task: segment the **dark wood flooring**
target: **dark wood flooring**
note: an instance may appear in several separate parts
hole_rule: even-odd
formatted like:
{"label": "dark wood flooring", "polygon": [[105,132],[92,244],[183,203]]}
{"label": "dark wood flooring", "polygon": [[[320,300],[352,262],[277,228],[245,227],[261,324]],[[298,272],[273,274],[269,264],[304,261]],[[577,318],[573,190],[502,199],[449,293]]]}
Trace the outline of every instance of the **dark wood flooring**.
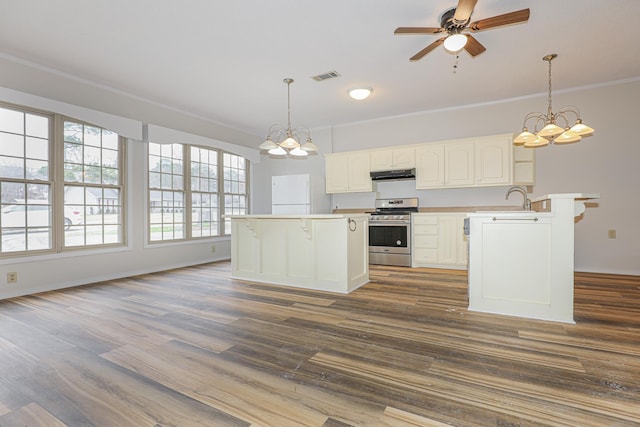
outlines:
{"label": "dark wood flooring", "polygon": [[348,296],[231,280],[227,261],[0,301],[0,426],[152,426],[327,426],[640,426],[640,277],[593,274],[576,274],[575,325],[471,312],[466,309],[466,272],[445,270],[371,267],[371,282]]}

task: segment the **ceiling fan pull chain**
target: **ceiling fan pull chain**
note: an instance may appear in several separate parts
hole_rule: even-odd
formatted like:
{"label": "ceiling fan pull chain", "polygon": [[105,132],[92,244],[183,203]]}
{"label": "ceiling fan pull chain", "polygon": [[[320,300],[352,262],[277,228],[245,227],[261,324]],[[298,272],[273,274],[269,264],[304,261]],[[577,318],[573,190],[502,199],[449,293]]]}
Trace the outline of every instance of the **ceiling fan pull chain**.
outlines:
{"label": "ceiling fan pull chain", "polygon": [[456,54],[455,56],[455,60],[454,62],[452,74],[456,74],[457,72],[459,61],[459,54]]}

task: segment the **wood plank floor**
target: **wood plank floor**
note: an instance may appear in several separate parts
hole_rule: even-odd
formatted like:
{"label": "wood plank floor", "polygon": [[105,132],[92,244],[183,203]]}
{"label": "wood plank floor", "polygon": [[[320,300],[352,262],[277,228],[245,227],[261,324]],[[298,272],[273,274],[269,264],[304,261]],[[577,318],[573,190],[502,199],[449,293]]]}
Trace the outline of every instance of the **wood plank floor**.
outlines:
{"label": "wood plank floor", "polygon": [[371,267],[371,282],[348,296],[231,280],[228,261],[139,276],[0,302],[0,426],[154,426],[469,426],[640,426],[640,277],[593,274],[576,274],[575,325],[469,312],[466,308],[466,272],[444,270]]}

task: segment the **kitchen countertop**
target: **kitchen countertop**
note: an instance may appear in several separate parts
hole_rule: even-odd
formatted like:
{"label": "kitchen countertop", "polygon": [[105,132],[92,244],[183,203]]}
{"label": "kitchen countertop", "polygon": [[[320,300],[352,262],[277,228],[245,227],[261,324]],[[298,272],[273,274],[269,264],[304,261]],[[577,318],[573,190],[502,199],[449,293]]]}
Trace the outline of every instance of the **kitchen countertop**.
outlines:
{"label": "kitchen countertop", "polygon": [[367,216],[366,212],[342,212],[344,213],[320,214],[292,214],[284,215],[262,214],[238,215],[231,215],[225,216],[226,218],[237,219],[337,219],[351,217],[359,215]]}
{"label": "kitchen countertop", "polygon": [[[471,213],[479,211],[522,211],[522,206],[518,205],[508,205],[506,206],[465,206],[443,207],[427,207],[419,208],[419,213],[459,212],[462,213]],[[348,214],[367,213],[373,211],[373,209],[334,209],[333,214]]]}

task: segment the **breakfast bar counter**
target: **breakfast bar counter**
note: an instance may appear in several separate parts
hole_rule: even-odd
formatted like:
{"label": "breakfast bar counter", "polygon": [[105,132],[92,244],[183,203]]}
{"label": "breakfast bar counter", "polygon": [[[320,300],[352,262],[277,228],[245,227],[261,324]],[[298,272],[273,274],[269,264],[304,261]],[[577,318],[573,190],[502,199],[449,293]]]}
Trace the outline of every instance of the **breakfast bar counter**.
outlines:
{"label": "breakfast bar counter", "polygon": [[342,293],[348,293],[369,282],[368,238],[368,214],[272,215],[243,215],[231,216],[231,278]]}

